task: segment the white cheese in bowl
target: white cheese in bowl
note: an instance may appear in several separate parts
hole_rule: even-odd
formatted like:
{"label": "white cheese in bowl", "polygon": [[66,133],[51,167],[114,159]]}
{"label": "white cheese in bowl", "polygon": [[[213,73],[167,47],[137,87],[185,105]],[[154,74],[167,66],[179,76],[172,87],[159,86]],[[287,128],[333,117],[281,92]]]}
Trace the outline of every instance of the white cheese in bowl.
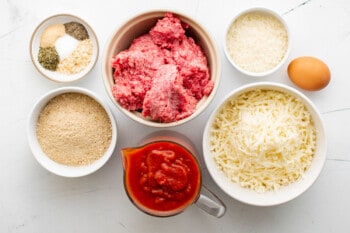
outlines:
{"label": "white cheese in bowl", "polygon": [[209,141],[211,152],[217,165],[232,182],[236,183],[245,188],[251,189],[261,193],[267,191],[277,191],[281,186],[286,186],[302,178],[305,172],[310,166],[313,159],[316,148],[316,131],[311,114],[303,103],[298,99],[289,94],[274,90],[266,90],[258,89],[241,94],[237,97],[229,100],[220,109],[217,113],[211,126]]}
{"label": "white cheese in bowl", "polygon": [[235,65],[246,71],[257,73],[269,71],[276,67],[283,59],[286,55],[288,47],[288,34],[286,29],[282,22],[275,16],[266,12],[260,11],[251,11],[243,14],[233,21],[227,32],[226,39],[226,52],[232,60]]}

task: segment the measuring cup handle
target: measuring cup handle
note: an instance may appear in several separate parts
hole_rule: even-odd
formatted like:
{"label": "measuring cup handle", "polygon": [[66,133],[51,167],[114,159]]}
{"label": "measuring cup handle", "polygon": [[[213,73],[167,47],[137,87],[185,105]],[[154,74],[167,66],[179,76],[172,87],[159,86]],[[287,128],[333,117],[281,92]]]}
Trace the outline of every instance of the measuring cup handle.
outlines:
{"label": "measuring cup handle", "polygon": [[226,207],[224,203],[211,191],[203,185],[202,186],[201,193],[199,197],[195,203],[199,208],[203,210],[209,214],[218,218],[222,217],[225,213],[226,211]]}

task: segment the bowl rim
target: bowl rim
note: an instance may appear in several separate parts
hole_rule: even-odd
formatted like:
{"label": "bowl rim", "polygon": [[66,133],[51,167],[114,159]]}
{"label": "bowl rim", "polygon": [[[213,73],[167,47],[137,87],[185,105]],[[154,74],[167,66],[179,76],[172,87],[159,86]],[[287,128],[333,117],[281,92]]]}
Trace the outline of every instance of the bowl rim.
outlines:
{"label": "bowl rim", "polygon": [[[117,124],[113,115],[107,104],[95,93],[85,88],[69,86],[70,87],[63,87],[57,88],[46,93],[39,97],[33,106],[30,112],[29,117],[27,124],[27,138],[29,146],[34,157],[41,166],[52,173],[64,177],[80,177],[85,176],[91,174],[96,171],[103,167],[113,154],[116,147],[118,135]],[[99,159],[95,161],[91,164],[84,166],[70,166],[61,164],[56,162],[52,160],[42,151],[39,143],[36,136],[36,123],[39,116],[41,112],[46,105],[51,99],[65,93],[78,93],[86,95],[90,97],[100,104],[107,113],[111,123],[112,131],[112,136],[110,144],[108,148],[104,154]]]}
{"label": "bowl rim", "polygon": [[[99,41],[97,35],[89,23],[82,18],[78,16],[72,14],[66,13],[61,13],[52,15],[42,20],[35,28],[30,38],[29,47],[30,56],[33,64],[38,72],[44,77],[52,81],[59,83],[73,83],[78,81],[86,77],[93,69],[96,66],[99,55],[100,50]],[[89,32],[90,39],[94,41],[93,44],[96,50],[96,55],[92,54],[92,60],[88,66],[83,69],[80,73],[74,74],[76,77],[70,80],[61,80],[54,78],[50,75],[43,71],[43,70],[37,62],[37,59],[34,53],[34,42],[36,38],[42,36],[37,34],[44,24],[58,17],[68,17],[76,20],[80,23],[82,23],[91,34]],[[85,69],[89,67],[89,69]],[[64,74],[61,75],[64,76]]]}
{"label": "bowl rim", "polygon": [[[177,10],[167,9],[153,9],[151,10],[142,11],[129,17],[118,25],[109,37],[105,45],[102,60],[102,77],[105,89],[111,101],[122,113],[136,122],[146,126],[157,128],[165,128],[178,126],[190,121],[200,115],[210,104],[216,95],[221,79],[221,61],[219,51],[216,42],[207,29],[201,23],[184,13]],[[111,58],[109,55],[109,51],[114,49],[110,48],[118,32],[124,32],[131,27],[140,21],[140,17],[147,17],[148,20],[152,17],[163,18],[167,12],[173,13],[175,16],[180,18],[182,22],[188,23],[190,21],[196,28],[200,29],[200,32],[205,35],[209,43],[208,47],[213,55],[214,61],[216,68],[215,73],[211,73],[211,80],[213,75],[215,76],[215,80],[213,89],[210,95],[201,99],[197,105],[196,112],[185,118],[174,122],[164,123],[148,120],[136,113],[128,110],[118,104],[110,90],[109,79],[108,80],[109,75],[106,69],[109,69]],[[205,101],[205,105],[200,103]],[[207,59],[208,61],[208,57],[206,54]]]}
{"label": "bowl rim", "polygon": [[[280,14],[276,11],[269,8],[263,7],[251,7],[240,11],[235,15],[233,17],[226,26],[224,37],[224,53],[227,59],[232,66],[241,73],[247,76],[254,78],[265,77],[274,73],[282,67],[286,62],[290,55],[291,51],[292,41],[291,36],[290,29],[286,21],[281,14]],[[228,53],[227,48],[227,42],[226,40],[228,32],[232,24],[241,16],[245,14],[251,13],[254,12],[260,12],[268,14],[273,16],[282,23],[287,32],[288,40],[288,44],[287,49],[283,58],[274,68],[261,72],[254,72],[246,70],[238,66],[233,60]]]}
{"label": "bowl rim", "polygon": [[[243,203],[255,206],[273,206],[283,204],[296,198],[309,189],[315,182],[319,176],[325,164],[327,149],[327,141],[323,121],[319,112],[311,100],[306,96],[295,88],[279,83],[265,81],[247,84],[233,90],[223,98],[223,99],[213,111],[206,123],[203,134],[202,143],[203,154],[204,162],[210,175],[219,188],[230,197]],[[312,164],[309,169],[305,172],[305,176],[299,180],[284,187],[276,191],[268,191],[264,193],[259,193],[253,190],[240,187],[239,184],[233,183],[218,167],[215,163],[209,147],[209,138],[210,128],[213,121],[221,107],[231,99],[234,98],[240,94],[255,89],[278,90],[291,95],[301,100],[311,114],[316,128],[316,149]]]}

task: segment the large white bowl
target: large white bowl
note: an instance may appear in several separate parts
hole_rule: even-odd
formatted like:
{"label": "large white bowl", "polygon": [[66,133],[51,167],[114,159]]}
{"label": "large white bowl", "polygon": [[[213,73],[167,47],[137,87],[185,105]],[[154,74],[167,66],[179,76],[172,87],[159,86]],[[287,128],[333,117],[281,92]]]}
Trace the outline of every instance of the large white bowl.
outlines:
{"label": "large white bowl", "polygon": [[[271,206],[281,204],[289,201],[297,197],[306,191],[317,179],[324,165],[327,150],[326,137],[322,120],[318,111],[314,105],[305,95],[291,87],[281,84],[269,82],[259,82],[257,83],[249,84],[236,89],[227,95],[216,109],[212,113],[205,127],[203,138],[203,154],[205,163],[211,176],[216,183],[226,194],[235,199],[244,203],[257,206]],[[218,167],[214,160],[213,155],[210,151],[209,139],[210,135],[210,131],[213,122],[220,108],[231,99],[235,98],[242,93],[257,89],[278,90],[296,97],[303,102],[311,114],[316,130],[316,149],[312,163],[309,169],[305,172],[304,177],[295,182],[276,191],[268,191],[264,193],[259,193],[251,189],[243,188],[238,184],[232,182],[226,176]]]}
{"label": "large white bowl", "polygon": [[[212,38],[203,26],[190,17],[178,12],[163,10],[156,10],[152,11],[148,11],[132,17],[121,25],[115,32],[113,32],[107,44],[103,55],[102,66],[104,84],[109,97],[118,109],[131,119],[144,125],[161,128],[180,125],[193,119],[206,109],[216,94],[221,78],[221,65],[220,58],[217,47]],[[210,77],[214,82],[214,88],[209,96],[204,96],[199,102],[194,113],[186,118],[175,122],[165,123],[156,122],[143,117],[141,113],[137,111],[130,111],[122,107],[115,99],[112,92],[112,88],[114,84],[113,71],[111,66],[113,57],[120,52],[128,48],[133,40],[134,39],[150,31],[159,19],[163,18],[167,12],[171,12],[183,22],[189,25],[186,34],[192,37],[198,45],[200,45],[206,56],[210,70]]]}
{"label": "large white bowl", "polygon": [[[96,171],[102,167],[109,159],[113,153],[116,146],[117,138],[117,126],[114,118],[112,113],[106,104],[95,94],[91,91],[84,88],[76,87],[63,87],[51,91],[43,95],[35,104],[31,111],[27,127],[27,134],[29,145],[33,154],[35,158],[44,168],[53,173],[60,176],[67,177],[79,177],[88,175]],[[104,108],[108,115],[112,126],[112,135],[111,142],[107,150],[103,156],[89,165],[83,166],[69,166],[58,163],[50,159],[42,150],[38,141],[36,133],[36,127],[38,118],[41,112],[48,102],[53,98],[64,93],[80,93],[88,96],[92,98],[100,104]]]}

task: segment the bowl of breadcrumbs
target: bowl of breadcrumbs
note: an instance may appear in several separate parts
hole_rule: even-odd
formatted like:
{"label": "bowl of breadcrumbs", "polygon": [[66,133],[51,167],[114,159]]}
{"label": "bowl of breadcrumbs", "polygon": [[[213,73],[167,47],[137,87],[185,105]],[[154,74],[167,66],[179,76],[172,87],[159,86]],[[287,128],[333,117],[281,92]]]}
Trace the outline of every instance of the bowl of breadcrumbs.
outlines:
{"label": "bowl of breadcrumbs", "polygon": [[44,20],[37,26],[32,35],[30,42],[30,53],[32,61],[37,70],[45,77],[55,82],[64,83],[74,82],[83,78],[93,69],[97,61],[99,51],[99,47],[97,37],[95,33],[88,23],[82,19],[76,16],[68,14],[59,14],[50,17]]}
{"label": "bowl of breadcrumbs", "polygon": [[66,177],[81,177],[92,173],[99,169],[106,163],[113,153],[116,145],[117,135],[117,127],[113,116],[107,105],[94,93],[86,89],[78,87],[63,87],[51,91],[40,98],[35,104],[30,114],[27,130],[29,145],[36,160],[45,168],[54,174]]}

